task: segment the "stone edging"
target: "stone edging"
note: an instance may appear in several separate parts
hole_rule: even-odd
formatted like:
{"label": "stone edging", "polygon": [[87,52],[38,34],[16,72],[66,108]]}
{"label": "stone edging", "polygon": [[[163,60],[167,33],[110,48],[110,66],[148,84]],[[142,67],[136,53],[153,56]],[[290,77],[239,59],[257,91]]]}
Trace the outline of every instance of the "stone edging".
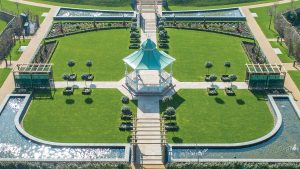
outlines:
{"label": "stone edging", "polygon": [[[130,158],[130,144],[120,144],[100,143],[64,143],[52,142],[40,139],[33,136],[26,132],[23,128],[20,123],[22,122],[23,118],[26,114],[28,106],[30,105],[31,99],[31,95],[27,94],[11,94],[6,96],[3,103],[0,107],[0,111],[4,108],[7,103],[8,99],[11,97],[26,97],[22,106],[23,108],[18,111],[14,119],[15,126],[17,130],[21,135],[30,140],[36,143],[41,144],[48,145],[54,147],[67,147],[88,148],[95,147],[99,148],[103,147],[104,148],[115,148],[124,147],[125,149],[125,156],[123,160],[121,159],[101,159],[97,161],[123,161],[128,162]],[[35,161],[39,161],[41,160],[37,160]],[[47,161],[49,160],[44,160]]]}
{"label": "stone edging", "polygon": [[300,120],[300,111],[295,102],[294,101],[293,97],[289,94],[290,95],[268,95],[269,104],[270,104],[272,109],[271,112],[272,112],[275,119],[276,119],[276,123],[274,127],[271,132],[270,132],[266,135],[260,138],[247,142],[228,144],[169,144],[170,148],[169,153],[170,151],[169,160],[171,162],[199,162],[197,161],[204,162],[211,162],[218,161],[216,162],[225,161],[230,161],[251,162],[300,162],[300,159],[173,159],[172,156],[172,147],[192,147],[213,148],[240,148],[252,146],[266,141],[273,137],[279,130],[281,128],[282,122],[282,116],[274,100],[274,97],[288,97],[298,115],[298,116]]}

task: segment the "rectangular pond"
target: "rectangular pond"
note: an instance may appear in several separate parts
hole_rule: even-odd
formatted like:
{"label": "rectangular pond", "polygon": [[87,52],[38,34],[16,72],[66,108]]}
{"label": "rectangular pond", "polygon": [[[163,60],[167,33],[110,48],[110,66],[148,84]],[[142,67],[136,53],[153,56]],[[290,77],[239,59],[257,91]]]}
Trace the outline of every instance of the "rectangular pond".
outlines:
{"label": "rectangular pond", "polygon": [[166,11],[162,13],[162,17],[166,18],[166,20],[235,20],[237,21],[242,20],[246,20],[246,19],[240,8],[224,8],[224,9],[205,10],[201,10],[181,11]]}
{"label": "rectangular pond", "polygon": [[129,146],[104,146],[53,146],[37,143],[28,139],[19,133],[15,125],[14,120],[16,115],[22,111],[26,111],[26,109],[30,102],[30,95],[11,95],[6,98],[3,105],[0,108],[1,112],[0,119],[0,160],[22,160],[45,161],[111,161],[129,161]]}
{"label": "rectangular pond", "polygon": [[134,11],[123,11],[103,10],[93,10],[87,9],[69,8],[60,8],[60,10],[59,10],[54,18],[54,20],[130,20],[137,15],[135,13]]}
{"label": "rectangular pond", "polygon": [[291,95],[268,95],[270,107],[274,110],[273,111],[281,113],[282,117],[282,124],[279,130],[273,137],[255,145],[238,148],[229,148],[231,147],[224,148],[220,147],[216,148],[212,147],[204,147],[199,144],[173,144],[169,145],[168,152],[169,157],[168,158],[168,162],[184,162],[199,161],[222,160],[227,160],[258,161],[262,160],[271,161],[293,161],[300,162],[300,149],[299,151],[300,143],[300,112],[298,108]]}

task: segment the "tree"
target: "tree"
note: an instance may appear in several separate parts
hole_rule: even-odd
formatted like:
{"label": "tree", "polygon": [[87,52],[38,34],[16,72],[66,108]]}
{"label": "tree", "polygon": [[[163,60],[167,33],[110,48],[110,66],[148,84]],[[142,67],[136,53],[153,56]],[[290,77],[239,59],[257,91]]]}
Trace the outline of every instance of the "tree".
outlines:
{"label": "tree", "polygon": [[168,107],[165,112],[166,114],[171,115],[175,115],[176,113],[176,111],[174,107]]}
{"label": "tree", "polygon": [[230,77],[229,78],[231,83],[231,88],[233,84],[232,83],[237,80],[237,76],[233,74],[232,74],[228,76]]}
{"label": "tree", "polygon": [[226,67],[225,74],[227,74],[228,70],[231,66],[231,63],[228,61],[227,61],[224,63],[225,69]]}
{"label": "tree", "polygon": [[268,12],[269,12],[270,19],[269,24],[269,29],[271,29],[272,21],[274,16],[276,16],[276,11],[277,5],[278,4],[274,3],[275,4],[270,7]]}
{"label": "tree", "polygon": [[128,97],[126,96],[122,96],[121,100],[123,104],[129,104],[129,100],[130,101]]}
{"label": "tree", "polygon": [[67,87],[68,87],[69,75],[70,74],[63,74],[62,79],[63,77],[63,81],[64,79],[67,83]]}
{"label": "tree", "polygon": [[295,10],[291,10],[288,14],[288,19],[294,26],[296,22],[297,21],[298,15],[296,11]]}
{"label": "tree", "polygon": [[207,71],[209,75],[209,70],[213,67],[213,63],[209,61],[205,63],[205,67],[207,70]]}
{"label": "tree", "polygon": [[165,96],[162,98],[162,102],[166,104],[168,106],[170,106],[170,102],[174,99],[173,98],[172,96]]}
{"label": "tree", "polygon": [[70,68],[71,69],[71,73],[73,73],[73,70],[72,69],[75,65],[75,61],[71,60],[70,59],[67,63],[67,64]]}
{"label": "tree", "polygon": [[86,63],[86,65],[89,69],[89,73],[90,75],[90,70],[93,64],[94,63],[90,60],[89,59]]}

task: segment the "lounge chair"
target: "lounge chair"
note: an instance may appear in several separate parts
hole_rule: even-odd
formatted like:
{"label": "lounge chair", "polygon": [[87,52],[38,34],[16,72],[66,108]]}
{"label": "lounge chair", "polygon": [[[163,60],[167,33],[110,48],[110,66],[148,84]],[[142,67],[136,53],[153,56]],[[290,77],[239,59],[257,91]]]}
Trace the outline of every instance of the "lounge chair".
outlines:
{"label": "lounge chair", "polygon": [[76,81],[77,79],[77,75],[73,73],[74,74],[70,74],[69,77],[69,81]]}
{"label": "lounge chair", "polygon": [[229,75],[222,75],[221,80],[224,82],[230,82],[230,80]]}
{"label": "lounge chair", "polygon": [[178,131],[179,129],[179,128],[176,122],[172,122],[168,123],[165,123],[165,130],[168,131]]}
{"label": "lounge chair", "polygon": [[235,93],[232,88],[225,88],[225,93],[229,96],[235,96]]}
{"label": "lounge chair", "polygon": [[217,88],[209,87],[211,88],[207,88],[208,94],[210,96],[214,96],[218,95],[218,93],[216,89]]}
{"label": "lounge chair", "polygon": [[130,122],[122,122],[119,127],[119,130],[124,131],[131,131],[133,128],[133,124]]}
{"label": "lounge chair", "polygon": [[63,94],[64,95],[73,95],[74,92],[74,88],[72,87],[66,87],[65,89],[64,87]]}
{"label": "lounge chair", "polygon": [[205,81],[208,82],[210,81],[210,75],[205,75]]}
{"label": "lounge chair", "polygon": [[92,91],[91,88],[83,88],[82,93],[84,95],[91,95]]}

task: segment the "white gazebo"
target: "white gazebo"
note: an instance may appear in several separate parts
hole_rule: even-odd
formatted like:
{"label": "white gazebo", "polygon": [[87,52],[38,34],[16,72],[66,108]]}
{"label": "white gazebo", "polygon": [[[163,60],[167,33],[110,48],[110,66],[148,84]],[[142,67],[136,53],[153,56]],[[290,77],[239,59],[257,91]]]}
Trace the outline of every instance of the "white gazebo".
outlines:
{"label": "white gazebo", "polygon": [[[138,94],[142,94],[155,93],[159,94],[170,88],[172,85],[172,65],[175,59],[164,52],[157,49],[155,43],[151,39],[147,39],[146,41],[142,43],[141,48],[137,51],[131,54],[125,58],[123,60],[126,66],[125,77],[125,82],[127,87],[134,92]],[[130,73],[128,73],[128,65],[135,70]],[[170,71],[169,73],[163,70],[170,65]]]}

